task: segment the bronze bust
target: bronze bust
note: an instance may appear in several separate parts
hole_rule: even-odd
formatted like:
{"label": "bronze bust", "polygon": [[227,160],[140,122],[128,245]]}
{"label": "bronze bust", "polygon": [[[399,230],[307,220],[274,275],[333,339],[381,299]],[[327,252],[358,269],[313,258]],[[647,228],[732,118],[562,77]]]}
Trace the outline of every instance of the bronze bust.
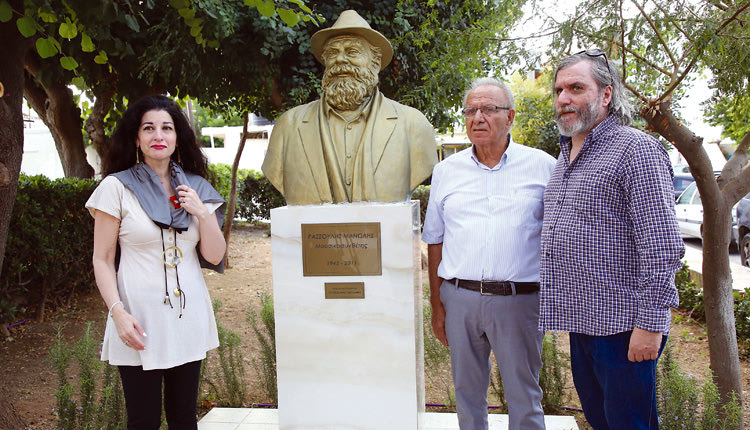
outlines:
{"label": "bronze bust", "polygon": [[431,175],[433,166],[437,163],[437,151],[433,127],[420,111],[384,97],[377,88],[378,74],[392,60],[393,52],[390,42],[380,33],[374,30],[355,10],[344,11],[332,27],[318,31],[311,38],[312,53],[326,67],[322,82],[322,99],[290,109],[278,119],[272,133],[262,170],[271,183],[280,191],[290,205],[301,205],[363,201],[398,202],[407,200],[414,189]]}

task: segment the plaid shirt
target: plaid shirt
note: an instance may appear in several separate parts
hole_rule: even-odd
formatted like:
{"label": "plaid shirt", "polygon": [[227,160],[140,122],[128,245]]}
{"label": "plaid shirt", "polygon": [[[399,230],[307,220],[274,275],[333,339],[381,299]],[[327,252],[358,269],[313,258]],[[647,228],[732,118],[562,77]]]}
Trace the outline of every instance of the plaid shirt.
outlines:
{"label": "plaid shirt", "polygon": [[586,137],[582,149],[572,164],[568,163],[571,141],[569,137],[561,137],[561,153],[544,195],[544,220],[542,234],[540,329],[566,331],[596,336],[605,336],[631,330],[635,327],[654,332],[669,333],[670,308],[678,305],[678,294],[674,284],[674,274],[681,266],[680,260],[684,253],[684,246],[675,216],[674,206],[673,175],[666,151],[656,139],[635,129],[618,124],[615,117],[609,116]]}

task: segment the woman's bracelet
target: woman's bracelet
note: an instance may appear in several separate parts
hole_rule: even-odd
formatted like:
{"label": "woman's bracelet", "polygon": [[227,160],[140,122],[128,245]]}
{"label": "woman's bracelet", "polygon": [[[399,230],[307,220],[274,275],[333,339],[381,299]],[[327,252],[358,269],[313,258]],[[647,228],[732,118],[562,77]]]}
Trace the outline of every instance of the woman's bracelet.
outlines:
{"label": "woman's bracelet", "polygon": [[116,302],[110,306],[108,313],[108,318],[111,318],[112,314],[112,311],[115,306],[118,305],[118,304],[123,306],[124,309],[124,305],[122,301],[118,301]]}

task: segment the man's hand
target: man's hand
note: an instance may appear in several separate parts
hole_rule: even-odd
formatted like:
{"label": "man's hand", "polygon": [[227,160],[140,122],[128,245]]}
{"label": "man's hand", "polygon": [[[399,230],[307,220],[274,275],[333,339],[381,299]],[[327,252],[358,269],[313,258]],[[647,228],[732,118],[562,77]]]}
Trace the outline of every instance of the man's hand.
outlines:
{"label": "man's hand", "polygon": [[441,343],[447,347],[450,345],[448,345],[447,336],[445,330],[445,321],[446,315],[445,310],[438,297],[437,303],[432,303],[432,317],[431,319],[433,332],[435,336]]}
{"label": "man's hand", "polygon": [[650,332],[638,328],[634,328],[629,345],[628,356],[628,360],[632,362],[640,362],[648,360],[655,360],[658,358],[659,350],[661,346],[662,336],[661,332]]}

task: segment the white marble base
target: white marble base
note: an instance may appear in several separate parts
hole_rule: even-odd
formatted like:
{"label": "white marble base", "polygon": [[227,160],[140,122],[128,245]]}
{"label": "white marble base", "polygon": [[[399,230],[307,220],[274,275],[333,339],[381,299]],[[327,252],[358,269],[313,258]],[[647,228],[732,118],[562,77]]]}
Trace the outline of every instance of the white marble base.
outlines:
{"label": "white marble base", "polygon": [[[279,422],[278,411],[273,409],[221,408],[214,408],[199,421],[198,430],[279,430]],[[427,412],[424,418],[424,430],[459,430],[456,413],[441,413]],[[545,419],[546,430],[578,430],[579,428],[574,417],[570,416],[553,416],[547,415]],[[508,430],[508,415],[489,414],[489,430]],[[371,413],[388,413],[388,411],[374,410]]]}
{"label": "white marble base", "polygon": [[[421,271],[419,237],[419,206],[417,201],[392,204],[370,203],[312,206],[290,206],[271,210],[271,224],[279,406],[279,426],[280,430],[343,429],[374,430],[423,429],[424,391]],[[330,223],[359,223],[380,222],[382,275],[364,276],[303,276],[301,224]],[[365,299],[325,299],[325,282],[364,282]]]}

